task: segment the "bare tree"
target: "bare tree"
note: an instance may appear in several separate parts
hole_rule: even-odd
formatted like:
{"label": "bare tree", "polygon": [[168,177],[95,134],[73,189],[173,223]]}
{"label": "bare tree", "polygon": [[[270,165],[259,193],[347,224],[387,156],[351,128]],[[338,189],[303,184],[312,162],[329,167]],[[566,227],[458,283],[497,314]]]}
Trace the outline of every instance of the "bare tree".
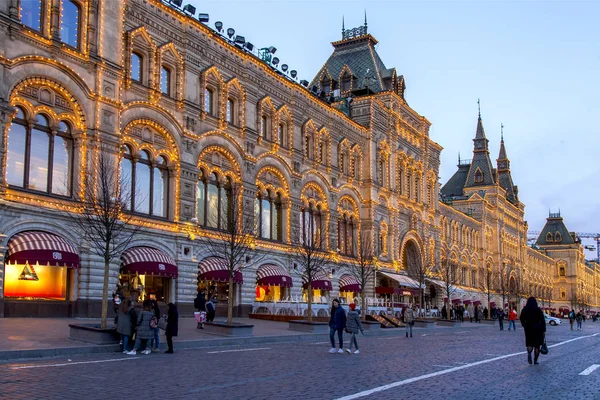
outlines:
{"label": "bare tree", "polygon": [[480,278],[478,281],[478,285],[481,292],[487,299],[487,305],[491,311],[491,300],[495,290],[495,277],[493,271],[491,267],[490,267],[480,269]]}
{"label": "bare tree", "polygon": [[413,256],[407,259],[406,268],[407,275],[416,281],[419,285],[420,309],[425,309],[425,279],[430,276],[431,268],[424,265],[422,261]]}
{"label": "bare tree", "polygon": [[302,223],[299,231],[294,232],[293,248],[291,257],[295,264],[297,273],[301,276],[302,280],[306,286],[307,294],[307,304],[308,322],[312,324],[312,307],[313,297],[312,288],[313,282],[320,276],[329,274],[329,270],[331,263],[331,255],[325,251],[326,238],[321,229],[317,229],[315,225],[320,222],[315,220],[310,216],[303,216]]}
{"label": "bare tree", "polygon": [[502,303],[501,307],[504,308],[504,304],[506,304],[506,300],[509,298],[510,292],[509,281],[510,283],[510,270],[502,264],[498,272],[498,277],[497,281],[498,285],[498,291],[502,297]]}
{"label": "bare tree", "polygon": [[243,191],[242,184],[230,181],[225,185],[226,200],[221,202],[221,206],[213,210],[207,215],[208,225],[217,228],[205,236],[208,251],[211,256],[218,257],[225,260],[229,277],[228,284],[227,315],[227,324],[231,325],[233,321],[234,277],[246,263],[252,252],[253,262],[259,261],[260,254],[253,252],[255,241],[256,223],[252,217],[248,215],[244,216],[242,204]]}
{"label": "bare tree", "polygon": [[357,255],[350,260],[346,265],[345,268],[361,285],[363,292],[361,296],[361,307],[362,313],[361,317],[363,321],[366,319],[367,311],[367,304],[365,294],[367,284],[372,281],[375,273],[373,245],[371,235],[366,231],[362,231],[360,237]]}
{"label": "bare tree", "polygon": [[104,263],[104,274],[102,300],[101,328],[105,330],[107,323],[107,317],[110,263],[116,258],[128,247],[131,241],[146,225],[142,220],[132,224],[133,214],[126,212],[130,209],[132,196],[131,177],[127,176],[120,176],[116,155],[108,154],[98,149],[98,159],[91,162],[82,195],[78,207],[74,209],[66,207],[62,209],[74,226],[79,235],[90,244],[90,250],[103,259]]}
{"label": "bare tree", "polygon": [[444,294],[447,300],[446,301],[447,306],[446,307],[448,314],[448,318],[449,320],[451,315],[451,311],[450,304],[451,298],[457,291],[457,285],[459,281],[459,269],[457,265],[451,264],[449,260],[446,260],[446,262],[441,264],[440,272],[441,274],[441,280],[443,284],[443,288]]}

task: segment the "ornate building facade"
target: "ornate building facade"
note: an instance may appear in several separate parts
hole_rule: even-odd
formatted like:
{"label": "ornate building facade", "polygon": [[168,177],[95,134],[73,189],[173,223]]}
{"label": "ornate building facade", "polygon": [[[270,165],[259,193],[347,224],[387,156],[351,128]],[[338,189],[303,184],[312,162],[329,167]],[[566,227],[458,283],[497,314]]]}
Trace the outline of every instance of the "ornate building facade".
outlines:
{"label": "ornate building facade", "polygon": [[[110,268],[110,288],[121,282],[140,298],[153,297],[191,308],[201,281],[221,297],[234,296],[237,313],[248,314],[255,300],[267,296],[298,298],[304,290],[290,257],[291,246],[307,218],[326,239],[324,249],[341,261],[356,255],[360,236],[369,238],[379,254],[377,264],[382,272],[403,274],[409,263],[423,265],[434,279],[445,261],[460,267],[463,299],[476,300],[483,270],[508,271],[513,282],[542,297],[553,288],[555,259],[527,247],[524,209],[511,178],[508,158],[501,152],[496,170],[490,164],[481,118],[478,123],[473,162],[463,165],[441,192],[438,181],[441,146],[429,137],[430,122],[410,107],[404,98],[405,80],[394,68],[386,68],[375,49],[377,40],[367,32],[367,25],[344,31],[333,52],[311,83],[301,84],[259,58],[248,48],[157,0],[10,0],[0,3],[0,130],[3,134],[0,146],[0,315],[99,315],[105,266],[87,242],[75,234],[62,210],[76,207],[102,154],[118,163],[121,177],[128,177],[127,213],[151,228],[136,236]],[[219,221],[230,212],[231,185],[243,186],[240,214],[256,224],[256,252],[264,254],[259,264],[249,260],[236,276],[236,292],[231,294],[219,283],[221,262],[208,251],[204,238],[222,227]],[[349,278],[334,268],[318,294],[337,295]],[[428,291],[428,304],[438,304],[443,296]],[[377,281],[362,291],[367,296],[384,283]]]}

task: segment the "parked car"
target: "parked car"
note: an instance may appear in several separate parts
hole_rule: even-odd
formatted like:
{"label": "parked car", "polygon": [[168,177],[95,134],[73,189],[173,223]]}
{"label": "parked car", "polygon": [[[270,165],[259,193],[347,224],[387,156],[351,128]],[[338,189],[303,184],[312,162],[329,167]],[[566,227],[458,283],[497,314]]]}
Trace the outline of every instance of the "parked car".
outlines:
{"label": "parked car", "polygon": [[546,314],[544,314],[545,319],[546,323],[551,324],[549,325],[555,326],[560,325],[562,321],[558,318],[552,317]]}

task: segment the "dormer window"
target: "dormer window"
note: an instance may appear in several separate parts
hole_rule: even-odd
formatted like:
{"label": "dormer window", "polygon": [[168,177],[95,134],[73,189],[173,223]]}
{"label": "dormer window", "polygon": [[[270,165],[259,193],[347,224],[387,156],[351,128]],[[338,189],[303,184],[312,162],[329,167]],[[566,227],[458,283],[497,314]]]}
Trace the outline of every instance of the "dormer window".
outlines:
{"label": "dormer window", "polygon": [[329,94],[331,87],[331,81],[327,78],[326,78],[322,81],[321,85],[321,89],[325,94]]}
{"label": "dormer window", "polygon": [[553,242],[554,242],[554,238],[551,232],[548,232],[546,235],[546,242],[550,243]]}
{"label": "dormer window", "polygon": [[344,91],[349,91],[351,87],[351,75],[346,72],[344,72],[344,73],[341,80],[341,90]]}
{"label": "dormer window", "polygon": [[478,168],[475,172],[474,177],[474,182],[477,183],[483,183],[484,179],[484,175],[482,171],[479,169]]}
{"label": "dormer window", "polygon": [[556,242],[561,242],[562,240],[562,235],[557,231],[554,236],[555,243]]}

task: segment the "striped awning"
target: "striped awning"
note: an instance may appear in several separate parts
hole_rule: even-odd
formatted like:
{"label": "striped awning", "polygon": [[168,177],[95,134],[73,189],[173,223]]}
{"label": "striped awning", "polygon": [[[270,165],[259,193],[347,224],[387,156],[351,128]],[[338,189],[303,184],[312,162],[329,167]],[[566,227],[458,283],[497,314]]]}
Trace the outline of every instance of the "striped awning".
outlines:
{"label": "striped awning", "polygon": [[6,262],[16,264],[27,264],[34,265],[37,263],[41,265],[64,266],[71,268],[79,268],[79,257],[75,248],[70,242],[57,235],[40,231],[27,231],[14,235],[9,241]]}
{"label": "striped awning", "polygon": [[340,277],[339,282],[340,292],[347,292],[362,293],[362,287],[357,278],[349,274],[345,274]]}
{"label": "striped awning", "polygon": [[[227,260],[220,257],[210,256],[199,262],[198,266],[199,280],[225,282],[229,282],[229,270]],[[243,284],[243,276],[241,272],[236,269],[233,275],[233,281],[239,284]]]}
{"label": "striped awning", "polygon": [[273,264],[265,264],[258,268],[257,273],[257,285],[268,285],[288,287],[292,287],[292,279],[285,269],[277,265]]}
{"label": "striped awning", "polygon": [[[332,286],[331,282],[328,277],[325,273],[317,273],[314,277],[312,281],[311,287],[312,289],[323,290],[329,291],[332,290]],[[303,276],[303,288],[307,288],[308,284],[306,279]]]}
{"label": "striped awning", "polygon": [[130,274],[153,275],[171,278],[177,278],[178,272],[175,260],[163,251],[149,247],[138,246],[130,248],[123,252],[121,256],[121,271],[125,274]]}

